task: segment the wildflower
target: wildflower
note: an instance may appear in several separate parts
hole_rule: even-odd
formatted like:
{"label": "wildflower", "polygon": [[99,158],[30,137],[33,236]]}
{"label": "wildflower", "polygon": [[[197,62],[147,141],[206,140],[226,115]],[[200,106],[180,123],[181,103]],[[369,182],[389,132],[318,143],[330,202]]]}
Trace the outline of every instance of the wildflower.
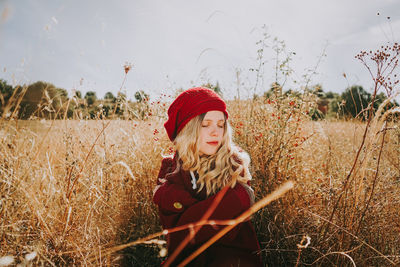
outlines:
{"label": "wildflower", "polygon": [[126,62],[124,66],[124,70],[126,74],[129,72],[133,65],[130,63]]}

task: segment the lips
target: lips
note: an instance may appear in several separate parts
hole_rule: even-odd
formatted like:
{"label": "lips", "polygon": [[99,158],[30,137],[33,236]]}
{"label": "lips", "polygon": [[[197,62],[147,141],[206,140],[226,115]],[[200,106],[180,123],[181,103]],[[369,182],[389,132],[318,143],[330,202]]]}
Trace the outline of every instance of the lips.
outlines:
{"label": "lips", "polygon": [[217,141],[213,141],[211,142],[207,142],[207,144],[214,146],[216,146],[220,143]]}

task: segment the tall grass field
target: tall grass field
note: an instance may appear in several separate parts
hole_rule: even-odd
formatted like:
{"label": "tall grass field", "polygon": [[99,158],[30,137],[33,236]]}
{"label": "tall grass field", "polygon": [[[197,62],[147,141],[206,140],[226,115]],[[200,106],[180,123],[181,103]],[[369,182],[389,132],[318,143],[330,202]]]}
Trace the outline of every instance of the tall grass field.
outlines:
{"label": "tall grass field", "polygon": [[[161,235],[150,240],[141,242],[146,237],[161,231],[157,209],[151,200],[162,157],[173,154],[173,148],[164,131],[165,107],[160,105],[158,114],[144,120],[2,120],[0,131],[0,265],[41,266],[158,266],[165,258],[165,237]],[[252,182],[258,201],[289,179],[295,183],[294,189],[252,216],[261,247],[261,254],[266,266],[395,266],[400,264],[400,128],[398,122],[385,120],[385,110],[371,119],[370,123],[357,121],[312,121],[304,111],[306,100],[283,98],[274,100],[228,101],[230,121],[235,142],[250,154]]]}

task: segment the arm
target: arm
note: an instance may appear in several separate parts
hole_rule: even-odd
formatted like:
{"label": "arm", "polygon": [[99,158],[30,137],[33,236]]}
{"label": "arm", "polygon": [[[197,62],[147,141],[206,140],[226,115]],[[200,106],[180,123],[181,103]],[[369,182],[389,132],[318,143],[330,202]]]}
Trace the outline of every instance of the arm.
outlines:
{"label": "arm", "polygon": [[154,203],[158,205],[161,212],[166,214],[175,213],[182,213],[184,210],[197,202],[197,199],[193,198],[189,192],[185,190],[185,188],[181,185],[173,184],[167,181],[164,183],[156,187],[153,198]]}
{"label": "arm", "polygon": [[166,174],[170,173],[175,170],[173,169],[176,167],[174,163],[174,159],[169,157],[165,158],[163,158],[159,172],[157,178],[157,185],[160,185],[164,183],[164,181]]}
{"label": "arm", "polygon": [[184,188],[183,184],[177,184],[169,182],[165,178],[167,174],[172,172],[175,168],[175,164],[173,158],[164,158],[158,175],[157,185],[153,191],[153,201],[159,208],[160,221],[161,221],[163,228],[172,228],[176,226],[176,223],[180,215],[184,210],[198,201],[197,199],[193,198],[191,194]]}
{"label": "arm", "polygon": [[[250,207],[250,199],[246,189],[239,183],[233,188],[229,188],[225,195],[208,220],[229,220],[237,217]],[[189,207],[185,210],[177,221],[176,226],[179,226],[199,221],[203,215],[213,204],[216,195],[214,195]],[[209,239],[226,226],[211,226],[207,225],[202,227],[193,239],[191,244],[199,244],[204,242]],[[189,234],[188,230],[172,233],[170,237],[171,249]],[[240,224],[239,224],[222,238],[221,241],[229,241],[234,239],[240,229]]]}

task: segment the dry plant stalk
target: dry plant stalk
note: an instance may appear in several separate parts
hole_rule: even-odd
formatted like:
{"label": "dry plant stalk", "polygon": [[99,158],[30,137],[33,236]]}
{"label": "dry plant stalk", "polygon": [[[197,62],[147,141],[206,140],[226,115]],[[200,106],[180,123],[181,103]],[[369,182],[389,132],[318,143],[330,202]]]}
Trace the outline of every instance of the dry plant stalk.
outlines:
{"label": "dry plant stalk", "polygon": [[[256,203],[246,211],[236,218],[231,220],[208,220],[209,217],[218,205],[218,204],[227,191],[228,187],[225,187],[219,194],[210,208],[200,221],[170,229],[166,229],[161,232],[153,234],[129,243],[101,250],[101,255],[109,255],[116,252],[131,246],[142,244],[159,242],[155,238],[175,232],[190,229],[194,229],[194,234],[190,233],[185,240],[186,244],[181,249],[181,251],[200,229],[203,225],[226,225],[226,227],[224,228],[181,263],[177,266],[184,266],[228,232],[240,223],[244,221],[271,202],[281,197],[294,187],[294,182],[288,181],[273,192]],[[99,256],[99,253],[97,253],[89,258],[89,262],[92,262],[95,258]],[[175,258],[168,261],[163,264],[168,267]],[[180,251],[171,255],[178,255]]]}
{"label": "dry plant stalk", "polygon": [[[381,110],[391,101],[388,100],[382,104],[375,116],[373,111],[375,99],[382,86],[391,100],[394,88],[399,82],[399,80],[394,72],[398,65],[400,53],[400,45],[394,42],[393,46],[383,46],[376,51],[362,51],[356,56],[368,70],[374,83],[374,87],[371,101],[366,109],[368,116],[361,141],[351,168],[344,181],[342,189],[333,207],[329,220],[332,221],[343,198],[344,206],[346,206],[346,200],[350,185],[354,182],[354,185],[358,185],[358,191],[356,188],[354,194],[355,200],[350,211],[347,211],[351,217],[348,223],[350,227],[355,227],[355,232],[358,233],[369,206],[369,202],[373,195],[376,182],[378,177],[381,154],[383,148],[386,131],[384,131],[380,148],[379,156],[376,168],[376,174],[373,180],[373,186],[365,208],[359,221],[355,222],[358,218],[354,217],[357,213],[355,212],[363,187],[363,180],[365,176],[357,174],[366,168],[365,164],[369,163],[371,153],[370,147],[375,140],[375,136],[368,137],[372,126],[376,126],[379,121]],[[325,223],[320,229],[320,233],[323,239],[325,234],[329,232],[330,224]],[[359,159],[365,147],[368,152],[360,161]],[[343,214],[347,214],[344,209]]]}
{"label": "dry plant stalk", "polygon": [[248,219],[251,215],[255,213],[267,205],[271,202],[279,198],[294,187],[294,183],[291,181],[287,181],[280,187],[273,192],[262,199],[256,203],[246,211],[235,219],[234,219],[233,223],[227,226],[220,231],[208,241],[199,248],[189,256],[181,263],[177,267],[187,266],[186,265],[210,246],[227,233],[240,223]]}
{"label": "dry plant stalk", "polygon": [[[197,227],[194,227],[190,226],[189,229],[192,229],[186,237],[179,245],[171,255],[170,255],[165,263],[166,267],[170,266],[171,264],[179,254],[194,237],[199,230],[200,232],[201,226]],[[218,194],[217,196],[210,207],[202,217],[199,221],[207,221],[217,207],[229,188],[229,186],[225,186]]]}

